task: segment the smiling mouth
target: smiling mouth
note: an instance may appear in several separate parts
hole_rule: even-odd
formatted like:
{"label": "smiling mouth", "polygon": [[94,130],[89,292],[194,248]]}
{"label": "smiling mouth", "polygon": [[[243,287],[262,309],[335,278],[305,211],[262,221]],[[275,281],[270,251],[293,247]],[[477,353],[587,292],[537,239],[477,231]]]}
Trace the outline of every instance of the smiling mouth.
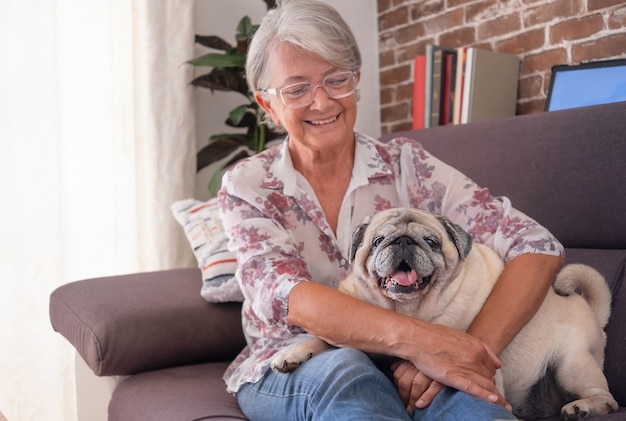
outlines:
{"label": "smiling mouth", "polygon": [[337,115],[330,118],[323,120],[319,120],[313,121],[311,120],[307,122],[313,125],[318,126],[332,123],[338,119],[339,115]]}
{"label": "smiling mouth", "polygon": [[409,292],[417,290],[423,290],[430,283],[432,276],[419,277],[417,273],[404,262],[403,262],[395,273],[390,276],[379,278],[378,283],[380,288],[387,290],[394,290],[398,292]]}

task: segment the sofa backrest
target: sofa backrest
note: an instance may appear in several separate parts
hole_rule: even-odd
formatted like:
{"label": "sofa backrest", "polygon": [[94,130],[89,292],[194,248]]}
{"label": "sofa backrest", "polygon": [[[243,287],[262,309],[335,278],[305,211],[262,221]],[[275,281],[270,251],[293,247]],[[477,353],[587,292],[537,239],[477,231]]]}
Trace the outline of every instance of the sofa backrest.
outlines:
{"label": "sofa backrest", "polygon": [[626,189],[626,102],[598,106],[534,114],[454,126],[447,126],[385,135],[383,139],[401,135],[416,139],[431,153],[464,173],[480,185],[489,188],[492,194],[509,196],[515,206],[547,227],[566,247],[589,248],[626,248],[626,220],[624,216]]}
{"label": "sofa backrest", "polygon": [[626,256],[626,102],[528,115],[462,125],[437,127],[423,130],[395,133],[383,136],[382,140],[400,136],[416,139],[432,154],[456,168],[483,187],[488,187],[493,195],[509,197],[514,206],[544,225],[565,245],[568,263],[578,262],[588,264],[599,270],[605,277],[613,293],[612,314],[606,330],[608,339],[606,352],[605,371],[612,393],[622,406],[626,406],[626,358],[626,288],[622,288],[625,274]]}

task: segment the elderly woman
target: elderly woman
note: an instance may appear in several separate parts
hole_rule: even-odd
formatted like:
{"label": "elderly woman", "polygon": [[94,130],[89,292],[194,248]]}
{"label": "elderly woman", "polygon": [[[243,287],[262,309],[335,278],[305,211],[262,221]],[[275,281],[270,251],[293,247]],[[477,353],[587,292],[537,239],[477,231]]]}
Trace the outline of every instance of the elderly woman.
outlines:
{"label": "elderly woman", "polygon": [[[245,297],[242,314],[247,346],[224,374],[229,391],[236,393],[242,410],[251,420],[358,419],[386,420],[435,419],[514,419],[505,400],[495,389],[493,376],[500,363],[497,356],[536,312],[562,262],[563,248],[545,228],[512,207],[507,198],[495,198],[451,167],[433,157],[413,140],[401,138],[385,143],[354,131],[361,61],[358,46],[347,24],[331,6],[318,0],[290,0],[267,13],[250,45],[246,72],[249,84],[270,125],[286,133],[285,141],[241,163],[226,174],[218,198],[230,246],[239,255],[237,277]],[[413,319],[369,304],[336,291],[337,283],[351,271],[348,256],[352,232],[366,216],[396,206],[414,207],[441,214],[465,228],[476,241],[493,247],[507,263],[493,292],[467,333]],[[270,359],[281,348],[303,340],[312,334],[337,347],[313,357],[289,375],[270,370]],[[400,359],[393,366],[393,382],[373,364],[367,353],[388,355]]]}

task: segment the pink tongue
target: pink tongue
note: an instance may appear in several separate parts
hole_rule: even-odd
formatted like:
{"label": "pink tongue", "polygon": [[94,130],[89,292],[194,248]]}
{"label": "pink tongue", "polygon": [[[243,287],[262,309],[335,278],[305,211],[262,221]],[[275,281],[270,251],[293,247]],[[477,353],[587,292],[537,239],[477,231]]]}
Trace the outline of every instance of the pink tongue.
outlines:
{"label": "pink tongue", "polygon": [[417,274],[414,270],[410,270],[412,271],[410,272],[399,271],[393,274],[392,277],[397,283],[403,286],[408,286],[412,285],[416,282],[417,278]]}

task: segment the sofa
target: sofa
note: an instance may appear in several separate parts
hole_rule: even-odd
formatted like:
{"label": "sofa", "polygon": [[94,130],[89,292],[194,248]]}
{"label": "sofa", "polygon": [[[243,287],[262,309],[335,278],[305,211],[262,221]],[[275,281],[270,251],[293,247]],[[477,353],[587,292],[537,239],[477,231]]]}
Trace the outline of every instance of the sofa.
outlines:
{"label": "sofa", "polygon": [[[228,363],[245,346],[241,328],[239,303],[209,303],[200,296],[201,276],[198,267],[76,281],[63,285],[51,293],[49,308],[52,327],[76,348],[76,373],[78,416],[81,421],[196,420],[221,420],[246,419],[237,406],[235,398],[227,393],[221,377]],[[479,184],[488,187],[493,195],[507,195],[516,207],[533,217],[549,229],[566,246],[567,262],[581,262],[593,266],[605,276],[613,297],[612,314],[606,330],[608,340],[604,370],[612,393],[621,406],[618,412],[594,418],[609,421],[626,420],[626,290],[623,286],[626,260],[626,103],[618,103],[500,119],[455,126],[448,126],[384,135],[383,140],[398,135],[411,137],[421,142],[430,152],[459,169]]]}

